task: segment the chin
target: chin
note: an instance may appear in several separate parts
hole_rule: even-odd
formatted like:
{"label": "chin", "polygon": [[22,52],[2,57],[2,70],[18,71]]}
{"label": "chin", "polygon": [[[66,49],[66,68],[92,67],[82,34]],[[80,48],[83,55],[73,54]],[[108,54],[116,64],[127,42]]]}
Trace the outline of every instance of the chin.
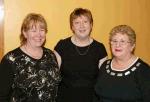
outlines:
{"label": "chin", "polygon": [[79,37],[83,39],[88,37],[90,35],[88,34],[83,34]]}
{"label": "chin", "polygon": [[43,44],[44,43],[40,43],[36,44],[37,47],[41,47]]}
{"label": "chin", "polygon": [[116,53],[112,55],[115,57],[121,57],[123,55],[119,54],[116,54]]}

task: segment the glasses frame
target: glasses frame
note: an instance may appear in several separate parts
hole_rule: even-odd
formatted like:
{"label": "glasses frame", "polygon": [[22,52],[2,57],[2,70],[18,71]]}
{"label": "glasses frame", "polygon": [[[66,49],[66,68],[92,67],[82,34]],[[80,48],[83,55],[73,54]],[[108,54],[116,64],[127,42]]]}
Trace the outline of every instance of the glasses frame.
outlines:
{"label": "glasses frame", "polygon": [[122,46],[127,45],[129,43],[131,43],[131,41],[121,40],[120,41],[116,40],[110,40],[110,44],[113,45],[117,45],[118,44]]}

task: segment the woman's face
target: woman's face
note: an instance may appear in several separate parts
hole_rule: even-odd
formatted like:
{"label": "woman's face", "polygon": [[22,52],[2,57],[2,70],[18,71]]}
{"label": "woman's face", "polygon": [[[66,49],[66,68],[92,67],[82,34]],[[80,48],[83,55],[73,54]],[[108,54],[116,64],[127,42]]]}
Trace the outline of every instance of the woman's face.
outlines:
{"label": "woman's face", "polygon": [[24,35],[27,40],[26,44],[31,46],[34,47],[41,47],[45,41],[46,37],[46,33],[45,29],[41,28],[39,24],[36,24],[36,26],[34,26],[28,30],[29,31],[24,32]]}
{"label": "woman's face", "polygon": [[127,55],[131,55],[133,50],[135,46],[135,44],[131,44],[131,43],[127,35],[125,34],[117,33],[117,34],[113,36],[110,42],[111,46],[111,50],[114,57],[123,58],[129,56]]}
{"label": "woman's face", "polygon": [[77,17],[77,18],[73,20],[72,29],[76,37],[77,36],[79,38],[85,38],[89,37],[92,27],[92,23],[91,25],[89,18],[88,20],[88,17],[84,16],[81,16]]}

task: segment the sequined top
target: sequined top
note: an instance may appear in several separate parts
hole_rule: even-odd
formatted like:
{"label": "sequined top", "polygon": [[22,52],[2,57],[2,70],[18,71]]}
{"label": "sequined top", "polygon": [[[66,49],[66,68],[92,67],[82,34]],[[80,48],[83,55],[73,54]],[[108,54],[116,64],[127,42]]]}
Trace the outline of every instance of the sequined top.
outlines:
{"label": "sequined top", "polygon": [[139,58],[137,58],[126,70],[120,71],[113,70],[111,64],[112,60],[107,60],[106,63],[105,61],[101,67],[99,75],[97,82],[95,86],[95,97],[93,102],[150,102],[150,66],[143,61]]}
{"label": "sequined top", "polygon": [[19,48],[14,49],[16,50],[11,51],[3,57],[2,62],[1,60],[0,77],[0,83],[1,81],[0,88],[0,102],[55,102],[55,99],[57,95],[57,87],[60,81],[60,75],[57,62],[54,53],[50,50],[46,48],[43,47],[43,55],[41,59],[35,59],[29,56],[25,53]]}

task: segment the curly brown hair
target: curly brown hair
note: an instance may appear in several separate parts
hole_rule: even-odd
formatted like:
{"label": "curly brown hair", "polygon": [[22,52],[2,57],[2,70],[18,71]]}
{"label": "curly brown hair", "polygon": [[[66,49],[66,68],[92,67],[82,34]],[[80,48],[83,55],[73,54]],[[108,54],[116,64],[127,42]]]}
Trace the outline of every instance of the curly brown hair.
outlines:
{"label": "curly brown hair", "polygon": [[90,22],[93,26],[93,18],[90,10],[81,8],[78,8],[74,9],[74,10],[70,15],[70,27],[72,30],[73,20],[76,19],[78,17],[83,16],[87,17],[90,21]]}

